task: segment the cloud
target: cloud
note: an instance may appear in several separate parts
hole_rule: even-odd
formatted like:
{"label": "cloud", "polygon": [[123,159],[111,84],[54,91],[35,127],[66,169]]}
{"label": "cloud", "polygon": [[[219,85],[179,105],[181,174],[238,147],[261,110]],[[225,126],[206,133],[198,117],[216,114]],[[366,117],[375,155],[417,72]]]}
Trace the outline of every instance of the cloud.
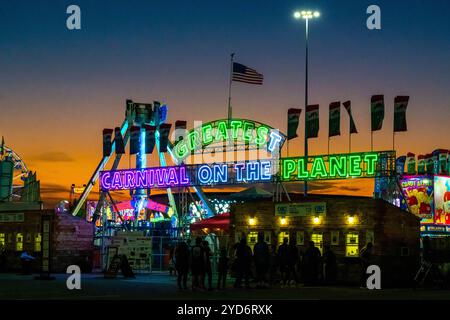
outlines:
{"label": "cloud", "polygon": [[32,157],[32,160],[37,162],[41,161],[50,162],[72,162],[75,160],[65,152],[54,151],[50,151],[50,152],[43,153]]}
{"label": "cloud", "polygon": [[68,186],[51,183],[41,183],[40,190],[42,195],[47,194],[64,193],[68,193],[67,194],[70,192],[70,188]]}

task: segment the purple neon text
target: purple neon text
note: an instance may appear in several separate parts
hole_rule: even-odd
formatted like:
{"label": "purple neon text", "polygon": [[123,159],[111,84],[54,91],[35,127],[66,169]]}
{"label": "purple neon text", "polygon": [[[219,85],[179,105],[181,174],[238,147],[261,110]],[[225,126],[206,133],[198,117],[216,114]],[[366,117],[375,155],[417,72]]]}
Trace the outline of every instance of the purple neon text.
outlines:
{"label": "purple neon text", "polygon": [[188,186],[190,183],[189,178],[186,173],[186,168],[182,166],[178,167],[150,168],[139,170],[128,170],[104,171],[100,173],[100,188],[103,190],[118,190],[137,189],[160,188],[179,186]]}

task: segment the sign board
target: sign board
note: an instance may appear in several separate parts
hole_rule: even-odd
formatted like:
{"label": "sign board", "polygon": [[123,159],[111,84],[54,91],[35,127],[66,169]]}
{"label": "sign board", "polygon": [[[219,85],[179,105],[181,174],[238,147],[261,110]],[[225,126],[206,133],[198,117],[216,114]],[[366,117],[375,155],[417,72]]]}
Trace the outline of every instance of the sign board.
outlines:
{"label": "sign board", "polygon": [[275,215],[278,216],[303,217],[312,216],[319,216],[326,215],[326,202],[307,202],[303,203],[293,203],[275,204]]}
{"label": "sign board", "polygon": [[20,222],[24,222],[24,213],[0,213],[0,223],[5,223]]}
{"label": "sign board", "polygon": [[[120,256],[125,255],[131,268],[138,273],[142,273],[151,272],[152,252],[152,238],[143,236],[141,232],[134,232],[120,231],[117,235],[111,238],[111,247],[117,247],[117,254]],[[113,256],[109,256],[109,260],[112,261]]]}
{"label": "sign board", "polygon": [[260,183],[280,181],[305,181],[357,178],[370,178],[382,176],[395,176],[395,151],[385,151],[383,152],[373,152],[327,155],[287,158],[267,160],[246,161],[229,163],[219,163],[156,167],[141,169],[133,169],[106,171],[100,171],[100,187],[102,191],[162,188],[174,187],[228,185],[254,183]]}

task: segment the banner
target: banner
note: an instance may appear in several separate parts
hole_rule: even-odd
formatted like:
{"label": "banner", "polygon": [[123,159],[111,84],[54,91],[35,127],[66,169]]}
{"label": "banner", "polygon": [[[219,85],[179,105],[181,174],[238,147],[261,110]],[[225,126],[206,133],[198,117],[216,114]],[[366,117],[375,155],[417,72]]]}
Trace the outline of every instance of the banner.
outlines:
{"label": "banner", "polygon": [[138,126],[131,126],[130,131],[130,154],[132,155],[138,153],[140,148],[140,127]]}
{"label": "banner", "polygon": [[319,127],[319,105],[308,105],[306,108],[306,130],[307,138],[314,138],[318,137]]}
{"label": "banner", "polygon": [[396,96],[394,102],[394,132],[400,132],[407,131],[406,112],[407,107],[409,99],[409,96]]}
{"label": "banner", "polygon": [[396,171],[397,175],[401,175],[400,176],[404,175],[405,171],[405,164],[407,157],[405,156],[401,156],[396,159]]}
{"label": "banner", "polygon": [[125,148],[123,139],[120,128],[118,127],[116,127],[114,131],[115,131],[114,144],[115,142],[115,153],[118,154],[125,154]]}
{"label": "banner", "polygon": [[288,125],[287,123],[288,131],[288,140],[298,137],[297,132],[298,127],[299,123],[299,119],[301,114],[301,109],[290,108],[289,110],[288,108]]}
{"label": "banner", "polygon": [[160,125],[159,130],[159,141],[160,143],[159,152],[166,152],[167,150],[169,134],[171,126],[171,124],[164,123]]}
{"label": "banner", "polygon": [[114,130],[112,129],[105,129],[107,128],[103,129],[103,157],[108,157],[111,155],[112,149],[112,135]]}
{"label": "banner", "polygon": [[177,120],[175,123],[175,142],[184,139],[185,135],[186,135],[187,123],[186,121]]}
{"label": "banner", "polygon": [[153,152],[155,144],[155,137],[156,127],[154,126],[148,125],[144,125],[145,133],[145,152],[146,154],[150,154]]}
{"label": "banner", "polygon": [[340,102],[332,102],[329,106],[329,137],[340,135]]}
{"label": "banner", "polygon": [[343,104],[343,105],[347,112],[349,116],[350,120],[350,134],[357,133],[359,132],[357,130],[352,116],[351,105],[351,101],[345,101]]}
{"label": "banner", "polygon": [[371,131],[376,131],[381,130],[384,118],[384,96],[382,95],[373,95],[371,99]]}
{"label": "banner", "polygon": [[406,158],[407,156],[406,163],[407,169],[407,173],[408,175],[412,175],[416,174],[416,163],[415,154],[410,152],[408,152]]}

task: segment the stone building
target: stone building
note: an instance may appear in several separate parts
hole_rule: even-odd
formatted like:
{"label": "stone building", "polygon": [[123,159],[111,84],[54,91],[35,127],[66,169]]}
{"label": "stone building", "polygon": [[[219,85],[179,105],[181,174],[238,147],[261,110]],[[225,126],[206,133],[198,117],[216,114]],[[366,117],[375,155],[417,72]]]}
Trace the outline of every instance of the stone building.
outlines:
{"label": "stone building", "polygon": [[256,242],[258,232],[264,232],[266,242],[278,247],[285,237],[295,242],[301,252],[305,251],[309,241],[313,241],[322,253],[324,245],[328,245],[338,258],[338,280],[343,283],[356,283],[360,278],[359,251],[369,242],[373,242],[373,263],[378,264],[381,268],[385,285],[393,284],[397,285],[406,284],[412,279],[417,270],[420,251],[420,221],[417,217],[382,200],[365,197],[321,195],[311,195],[305,200],[302,195],[291,194],[291,201],[287,203],[276,203],[269,200],[258,199],[235,204],[232,210],[230,233],[232,242],[237,242],[241,237],[245,236],[249,245],[253,246]]}

